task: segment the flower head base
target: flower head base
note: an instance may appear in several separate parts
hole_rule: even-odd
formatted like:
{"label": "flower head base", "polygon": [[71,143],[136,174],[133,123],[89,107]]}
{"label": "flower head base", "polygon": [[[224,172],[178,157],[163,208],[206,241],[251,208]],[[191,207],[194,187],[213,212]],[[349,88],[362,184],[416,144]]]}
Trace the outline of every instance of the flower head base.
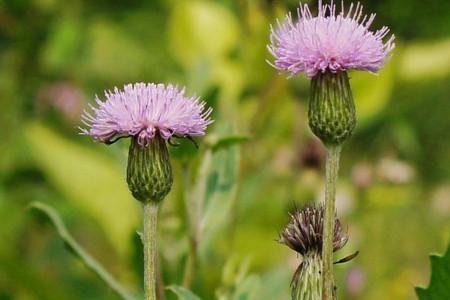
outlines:
{"label": "flower head base", "polygon": [[132,138],[129,150],[127,169],[127,181],[129,189],[136,200],[143,202],[159,202],[163,200],[170,191],[173,183],[172,169],[166,144],[162,136],[156,135],[155,138],[151,139],[148,146],[139,145],[137,137]]}
{"label": "flower head base", "polygon": [[[323,242],[322,238],[324,218],[324,207],[306,207],[291,214],[290,213],[291,220],[280,236],[279,242],[286,245],[290,248],[303,256],[311,252],[320,253],[322,252],[322,246]],[[333,244],[333,251],[337,251],[344,247],[348,240],[348,236],[343,230],[339,220],[336,217],[335,222]]]}
{"label": "flower head base", "polygon": [[352,134],[356,125],[356,112],[347,72],[343,72],[335,73],[327,72],[325,73],[320,73],[311,80],[311,90],[308,113],[309,126],[314,134],[327,146],[336,145],[340,145],[348,139]]}
{"label": "flower head base", "polygon": [[207,126],[212,123],[210,116],[212,108],[205,109],[205,103],[194,97],[189,98],[184,95],[184,89],[180,90],[172,85],[136,83],[126,85],[123,90],[115,88],[113,92],[105,92],[106,99],[104,103],[97,98],[98,109],[92,106],[93,115],[87,112],[83,115],[83,121],[90,128],[82,129],[82,133],[91,136],[102,143],[110,144],[123,137],[132,136],[137,138],[137,142],[142,146],[147,146],[156,135],[160,135],[164,140],[168,140],[172,137],[188,137],[204,135]]}
{"label": "flower head base", "polygon": [[286,71],[292,76],[305,72],[310,79],[320,72],[330,72],[335,73],[352,69],[376,72],[380,70],[391,52],[395,46],[393,34],[385,43],[383,40],[389,32],[388,27],[383,27],[375,32],[368,30],[375,18],[375,14],[371,14],[369,17],[362,12],[363,7],[358,2],[355,8],[352,3],[346,13],[342,4],[341,13],[336,14],[336,5],[332,3],[323,5],[321,0],[319,0],[318,15],[313,17],[308,6],[301,4],[298,10],[298,20],[294,21],[289,13],[284,22],[278,22],[278,29],[271,29],[271,44],[267,47],[275,59],[273,66],[278,69]]}

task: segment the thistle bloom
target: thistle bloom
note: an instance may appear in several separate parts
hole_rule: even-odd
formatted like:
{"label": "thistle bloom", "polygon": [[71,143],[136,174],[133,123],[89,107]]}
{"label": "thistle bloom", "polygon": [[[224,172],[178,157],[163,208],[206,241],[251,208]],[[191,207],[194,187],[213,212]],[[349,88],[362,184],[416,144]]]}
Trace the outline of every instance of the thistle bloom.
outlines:
{"label": "thistle bloom", "polygon": [[[321,286],[324,299],[329,300],[333,299],[333,253],[336,249],[336,237],[338,237],[337,249],[341,246],[339,237],[340,225],[335,223],[335,195],[340,153],[343,144],[352,134],[356,125],[356,113],[347,70],[362,70],[376,73],[381,69],[395,46],[393,34],[385,40],[389,32],[388,26],[374,32],[369,29],[375,18],[375,14],[364,15],[362,5],[351,4],[347,12],[342,5],[341,13],[336,13],[336,4],[324,4],[319,0],[317,17],[312,15],[308,5],[300,5],[297,11],[298,20],[294,21],[289,13],[284,22],[278,22],[278,29],[271,28],[269,51],[275,60],[272,66],[288,73],[290,77],[304,72],[311,80],[311,90],[308,113],[308,122],[312,132],[323,142],[327,149],[326,166],[325,209],[324,213],[313,213],[314,218],[325,219],[318,223],[308,217],[293,222],[292,228],[284,232],[283,240],[291,247],[308,250],[312,240],[303,238],[308,237],[321,242],[311,244],[322,249],[321,257],[316,251],[305,252],[306,257],[311,253],[306,265],[300,268],[300,275],[310,279],[314,288]],[[293,288],[293,299],[317,299],[319,292],[308,298],[307,287]],[[317,263],[318,257],[322,260],[322,265]],[[321,224],[321,230],[317,230],[317,224]],[[318,274],[322,274],[322,282],[320,279]],[[305,227],[300,226],[305,222]]]}
{"label": "thistle bloom", "polygon": [[[292,279],[291,286],[292,300],[320,300],[322,293],[322,282],[321,278],[322,268],[322,253],[323,239],[324,211],[323,207],[308,207],[297,211],[290,215],[291,219],[289,223],[280,235],[279,242],[286,245],[290,248],[298,253],[302,256],[302,261],[296,271]],[[333,245],[333,251],[337,251],[345,246],[348,240],[348,235],[344,232],[338,219],[335,219],[336,225],[334,228]]]}
{"label": "thistle bloom", "polygon": [[167,142],[172,136],[181,137],[191,137],[204,135],[207,126],[212,123],[210,116],[212,108],[205,109],[205,103],[194,97],[185,97],[185,89],[181,90],[172,85],[136,83],[126,85],[123,90],[115,88],[113,92],[105,91],[106,101],[103,102],[97,98],[98,109],[92,106],[93,115],[86,111],[82,118],[89,129],[82,129],[83,134],[91,136],[96,140],[108,144],[113,143],[119,138],[129,136],[136,137],[139,145],[147,146],[152,139],[159,135]]}
{"label": "thistle bloom", "polygon": [[205,103],[194,97],[189,98],[184,95],[184,89],[180,90],[172,85],[136,83],[126,85],[123,90],[115,88],[113,92],[106,92],[106,102],[96,99],[99,108],[91,107],[93,114],[86,112],[82,117],[83,123],[89,127],[82,130],[82,134],[91,136],[96,140],[110,145],[122,137],[132,137],[129,149],[127,169],[127,181],[129,189],[136,200],[140,201],[143,205],[143,228],[142,235],[144,263],[144,299],[149,300],[156,300],[156,296],[157,218],[159,204],[171,190],[173,179],[167,144],[172,137],[191,137],[204,135],[207,126],[212,123],[210,116],[212,108],[205,109]]}
{"label": "thistle bloom", "polygon": [[96,140],[110,145],[122,137],[132,137],[129,152],[127,171],[127,180],[129,188],[135,198],[142,202],[158,202],[163,200],[170,190],[173,182],[172,173],[166,141],[170,141],[172,137],[190,137],[204,135],[207,126],[212,123],[210,116],[212,108],[205,109],[205,103],[194,97],[189,98],[184,95],[184,89],[181,90],[172,85],[136,83],[126,85],[123,90],[115,88],[113,92],[105,92],[106,98],[105,103],[97,98],[98,109],[92,106],[93,114],[85,112],[82,119],[89,129],[82,129],[82,134],[91,136]]}
{"label": "thistle bloom", "polygon": [[375,18],[375,14],[371,14],[369,17],[362,12],[363,7],[358,2],[355,8],[352,3],[346,13],[343,6],[340,13],[336,14],[336,7],[334,3],[322,5],[322,1],[319,0],[317,17],[313,17],[307,4],[298,7],[298,20],[294,21],[290,13],[282,23],[278,22],[278,29],[271,29],[271,44],[267,47],[275,59],[273,66],[278,69],[286,71],[292,76],[304,72],[310,79],[318,74],[327,72],[336,73],[340,71],[354,70],[363,70],[375,73],[381,69],[389,55],[395,46],[393,34],[385,43],[383,39],[389,34],[389,27],[383,27],[375,32],[368,30]]}
{"label": "thistle bloom", "polygon": [[[321,253],[323,241],[322,236],[323,229],[324,211],[323,207],[310,207],[308,206],[303,209],[296,211],[290,215],[291,220],[284,230],[280,235],[279,242],[287,246],[301,255],[304,256],[312,252]],[[337,251],[344,247],[348,240],[348,236],[343,230],[339,220],[336,217],[335,224],[333,242],[333,251]]]}

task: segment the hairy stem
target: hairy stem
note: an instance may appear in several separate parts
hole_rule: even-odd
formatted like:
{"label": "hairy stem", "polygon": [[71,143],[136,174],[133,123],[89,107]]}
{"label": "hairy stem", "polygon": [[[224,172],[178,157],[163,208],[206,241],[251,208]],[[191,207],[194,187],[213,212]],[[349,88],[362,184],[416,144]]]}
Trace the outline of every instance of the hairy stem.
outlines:
{"label": "hairy stem", "polygon": [[143,241],[144,263],[144,288],[145,300],[156,300],[156,271],[157,241],[157,225],[158,203],[153,201],[149,201],[144,203],[143,208]]}
{"label": "hairy stem", "polygon": [[335,203],[336,185],[338,176],[339,162],[341,147],[339,146],[327,146],[326,167],[325,203],[324,227],[323,230],[323,247],[322,251],[323,267],[322,279],[323,283],[322,288],[322,300],[332,300],[333,298],[334,281],[333,276],[333,242],[334,232],[335,210]]}

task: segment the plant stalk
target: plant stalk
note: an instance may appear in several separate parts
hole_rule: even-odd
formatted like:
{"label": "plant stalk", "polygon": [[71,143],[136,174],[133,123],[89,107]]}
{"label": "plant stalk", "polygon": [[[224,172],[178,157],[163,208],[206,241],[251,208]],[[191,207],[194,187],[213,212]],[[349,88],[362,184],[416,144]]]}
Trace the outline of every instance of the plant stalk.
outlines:
{"label": "plant stalk", "polygon": [[156,268],[157,260],[156,262],[157,254],[157,225],[158,203],[153,201],[149,201],[143,203],[143,242],[144,264],[144,290],[145,300],[156,300]]}
{"label": "plant stalk", "polygon": [[338,176],[339,162],[341,146],[332,145],[327,146],[326,165],[325,205],[325,209],[323,235],[323,245],[322,252],[323,268],[322,279],[323,283],[322,288],[322,300],[332,300],[334,291],[333,264],[333,243],[334,233],[335,211],[335,205],[336,185]]}

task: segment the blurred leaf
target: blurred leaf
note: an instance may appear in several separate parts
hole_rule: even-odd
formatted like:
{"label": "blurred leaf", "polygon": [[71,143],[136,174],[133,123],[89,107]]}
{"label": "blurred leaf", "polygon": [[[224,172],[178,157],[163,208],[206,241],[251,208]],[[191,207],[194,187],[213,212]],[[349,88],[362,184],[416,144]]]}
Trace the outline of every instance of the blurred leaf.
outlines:
{"label": "blurred leaf", "polygon": [[169,34],[171,46],[173,50],[173,55],[177,58],[179,63],[190,69],[200,61],[204,59],[208,62],[214,61],[218,57],[224,56],[235,47],[237,46],[239,27],[236,19],[232,13],[223,6],[217,3],[197,0],[191,1],[180,1],[174,8],[169,21],[169,26],[170,30]]}
{"label": "blurred leaf", "polygon": [[261,299],[258,296],[258,292],[260,288],[261,282],[258,276],[254,275],[253,275],[246,278],[237,286],[233,296],[231,300],[257,300]]}
{"label": "blurred leaf", "polygon": [[192,1],[179,1],[174,7],[169,20],[169,42],[173,55],[177,61],[186,70],[187,85],[196,92],[203,93],[213,84],[220,86],[222,92],[230,103],[240,92],[243,79],[242,69],[240,65],[230,61],[229,57],[232,52],[237,49],[239,40],[239,25],[238,21],[231,11],[221,4],[210,1],[196,0]]}
{"label": "blurred leaf", "polygon": [[416,80],[439,77],[444,77],[450,73],[450,39],[446,39],[438,42],[430,43],[420,43],[408,45],[402,52],[402,59],[399,66],[399,73],[402,79],[407,80]]}
{"label": "blurred leaf", "polygon": [[48,68],[49,70],[58,72],[69,68],[69,67],[79,63],[79,55],[81,46],[83,43],[83,34],[82,27],[78,19],[68,18],[66,16],[59,19],[52,28],[53,29],[50,33],[49,39],[46,45],[42,51],[41,57],[44,67]]}
{"label": "blurred leaf", "polygon": [[223,285],[228,286],[238,285],[246,278],[250,264],[250,259],[246,258],[243,260],[239,259],[238,256],[233,256],[228,259],[222,270],[222,281]]}
{"label": "blurred leaf", "polygon": [[48,177],[48,178],[62,193],[97,220],[116,249],[120,254],[125,255],[130,252],[130,237],[136,228],[139,220],[138,203],[131,196],[127,188],[123,172],[117,163],[98,153],[65,139],[52,130],[38,123],[32,123],[25,127],[25,134],[32,154],[37,164]]}
{"label": "blurred leaf", "polygon": [[211,167],[208,175],[206,184],[205,207],[205,212],[201,221],[200,228],[202,240],[201,249],[205,251],[208,245],[214,238],[218,238],[218,232],[227,224],[235,196],[237,184],[237,174],[240,162],[240,153],[238,148],[234,147],[229,147],[213,153],[212,158]]}
{"label": "blurred leaf", "polygon": [[55,209],[50,206],[40,202],[34,202],[29,205],[30,208],[35,209],[45,214],[56,228],[58,234],[63,241],[66,247],[77,257],[84,263],[86,267],[96,274],[106,284],[121,298],[125,300],[135,300],[133,296],[109,273],[105,270],[103,266],[98,262],[80,245],[76,241],[68,231],[59,214]]}
{"label": "blurred leaf", "polygon": [[183,287],[174,285],[170,285],[172,286],[168,286],[167,289],[173,292],[177,295],[179,300],[202,300],[192,292],[189,290]]}
{"label": "blurred leaf", "polygon": [[246,142],[250,140],[250,137],[242,135],[230,135],[218,136],[210,135],[208,139],[207,140],[208,146],[212,148],[213,152],[218,150],[223,149]]}
{"label": "blurred leaf", "polygon": [[365,195],[365,199],[370,206],[373,207],[385,208],[404,207],[410,205],[419,198],[419,194],[420,190],[415,183],[409,184],[399,185],[395,185],[384,183],[373,184],[367,191],[367,194]]}
{"label": "blurred leaf", "polygon": [[372,120],[385,108],[389,101],[394,87],[395,64],[395,60],[391,59],[380,72],[381,73],[375,75],[367,72],[353,72],[350,74],[351,78],[351,82],[357,113],[357,117],[359,122],[362,126],[366,123]]}
{"label": "blurred leaf", "polygon": [[420,300],[437,300],[450,299],[450,243],[444,256],[430,255],[431,267],[431,279],[428,288],[416,287],[416,292]]}
{"label": "blurred leaf", "polygon": [[125,77],[127,81],[142,79],[140,78],[148,66],[148,53],[142,42],[136,39],[126,31],[126,28],[119,26],[111,21],[99,20],[89,26],[87,45],[89,46],[87,50],[87,56],[84,60],[82,72],[96,78],[108,79],[114,81],[122,81]]}
{"label": "blurred leaf", "polygon": [[193,142],[188,139],[184,138],[179,138],[181,139],[173,139],[173,142],[177,145],[173,146],[170,146],[169,149],[171,158],[173,158],[186,162],[195,156],[199,151]]}

